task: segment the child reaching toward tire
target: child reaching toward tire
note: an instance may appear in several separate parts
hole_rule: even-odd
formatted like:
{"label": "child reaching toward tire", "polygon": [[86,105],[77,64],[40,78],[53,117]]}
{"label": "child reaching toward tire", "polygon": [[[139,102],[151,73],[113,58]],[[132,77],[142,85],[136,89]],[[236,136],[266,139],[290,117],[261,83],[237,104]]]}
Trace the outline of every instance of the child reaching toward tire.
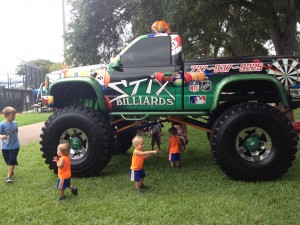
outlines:
{"label": "child reaching toward tire", "polygon": [[73,187],[71,184],[71,174],[70,155],[70,145],[67,143],[63,143],[58,145],[57,149],[57,153],[58,157],[54,157],[52,161],[56,162],[58,169],[58,177],[57,188],[59,191],[60,196],[59,199],[60,201],[65,200],[65,196],[64,191],[67,188],[69,188],[74,196],[76,196],[78,191],[77,188]]}
{"label": "child reaching toward tire", "polygon": [[130,178],[135,184],[136,192],[140,194],[142,193],[142,188],[144,187],[143,183],[144,179],[146,176],[146,174],[143,168],[144,159],[149,159],[151,154],[157,154],[158,150],[148,151],[144,151],[144,139],[140,136],[135,136],[132,141],[134,148],[135,148],[132,156],[132,160],[130,174]]}

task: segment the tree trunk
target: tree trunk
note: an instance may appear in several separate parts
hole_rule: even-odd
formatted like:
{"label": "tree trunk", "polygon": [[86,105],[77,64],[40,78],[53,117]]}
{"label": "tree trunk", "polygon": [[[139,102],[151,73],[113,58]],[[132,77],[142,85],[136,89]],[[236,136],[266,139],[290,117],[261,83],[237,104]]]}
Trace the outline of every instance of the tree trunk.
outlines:
{"label": "tree trunk", "polygon": [[272,15],[269,20],[270,24],[268,27],[268,31],[271,39],[274,45],[275,49],[277,55],[292,54],[299,54],[299,50],[297,47],[296,31],[297,27],[297,6],[296,4],[297,0],[283,0],[283,15],[280,19],[281,14],[278,13],[278,9],[273,6],[268,8],[269,12]]}
{"label": "tree trunk", "polygon": [[233,37],[233,43],[232,48],[233,52],[233,56],[242,56],[246,55],[245,46],[243,35],[243,30],[241,22],[241,6],[242,5],[238,4],[233,8],[233,21],[232,21],[234,25],[233,30],[234,30]]}

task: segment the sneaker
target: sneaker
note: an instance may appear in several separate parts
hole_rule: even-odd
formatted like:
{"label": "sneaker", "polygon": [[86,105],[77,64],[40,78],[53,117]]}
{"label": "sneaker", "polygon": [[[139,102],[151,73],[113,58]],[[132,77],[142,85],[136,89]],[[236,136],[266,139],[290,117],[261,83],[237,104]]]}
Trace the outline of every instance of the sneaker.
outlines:
{"label": "sneaker", "polygon": [[77,196],[78,192],[78,189],[77,188],[73,188],[71,191],[73,195],[73,196]]}
{"label": "sneaker", "polygon": [[142,189],[140,189],[135,192],[138,194],[142,194]]}
{"label": "sneaker", "polygon": [[57,199],[60,201],[62,201],[66,199],[66,197],[65,196],[61,196]]}
{"label": "sneaker", "polygon": [[142,189],[147,189],[147,185],[146,187],[143,183],[140,187]]}
{"label": "sneaker", "polygon": [[10,177],[9,176],[6,180],[6,183],[13,183],[13,179]]}

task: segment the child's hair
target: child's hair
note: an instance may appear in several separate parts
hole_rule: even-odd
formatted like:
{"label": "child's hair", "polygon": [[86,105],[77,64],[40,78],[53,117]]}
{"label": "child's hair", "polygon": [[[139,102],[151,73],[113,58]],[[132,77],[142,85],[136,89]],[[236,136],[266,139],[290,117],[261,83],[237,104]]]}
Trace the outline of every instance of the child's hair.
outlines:
{"label": "child's hair", "polygon": [[2,112],[3,112],[3,113],[6,119],[10,114],[14,114],[15,115],[16,114],[16,110],[12,107],[8,106],[9,107],[5,107]]}
{"label": "child's hair", "polygon": [[136,135],[138,136],[135,136],[132,140],[132,144],[135,145],[137,143],[141,143],[139,142],[143,141],[143,137]]}
{"label": "child's hair", "polygon": [[172,127],[168,129],[168,132],[172,135],[176,135],[177,133],[177,129],[174,127]]}
{"label": "child's hair", "polygon": [[63,154],[64,155],[66,156],[70,154],[70,145],[67,143],[61,143],[63,144],[59,144],[58,146],[59,152],[60,150]]}

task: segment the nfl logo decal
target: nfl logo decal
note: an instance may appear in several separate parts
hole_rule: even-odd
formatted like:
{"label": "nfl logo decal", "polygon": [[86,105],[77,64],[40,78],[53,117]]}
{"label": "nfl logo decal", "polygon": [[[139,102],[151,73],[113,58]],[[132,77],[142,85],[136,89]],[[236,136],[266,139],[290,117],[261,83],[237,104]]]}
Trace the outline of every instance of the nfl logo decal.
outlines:
{"label": "nfl logo decal", "polygon": [[203,91],[207,91],[211,90],[211,81],[203,81],[201,82],[202,86],[201,84],[201,90]]}
{"label": "nfl logo decal", "polygon": [[206,96],[204,95],[200,95],[196,96],[190,96],[190,104],[206,104]]}
{"label": "nfl logo decal", "polygon": [[197,81],[192,81],[191,83],[190,81],[189,87],[189,91],[194,92],[198,92],[199,90],[199,82]]}

